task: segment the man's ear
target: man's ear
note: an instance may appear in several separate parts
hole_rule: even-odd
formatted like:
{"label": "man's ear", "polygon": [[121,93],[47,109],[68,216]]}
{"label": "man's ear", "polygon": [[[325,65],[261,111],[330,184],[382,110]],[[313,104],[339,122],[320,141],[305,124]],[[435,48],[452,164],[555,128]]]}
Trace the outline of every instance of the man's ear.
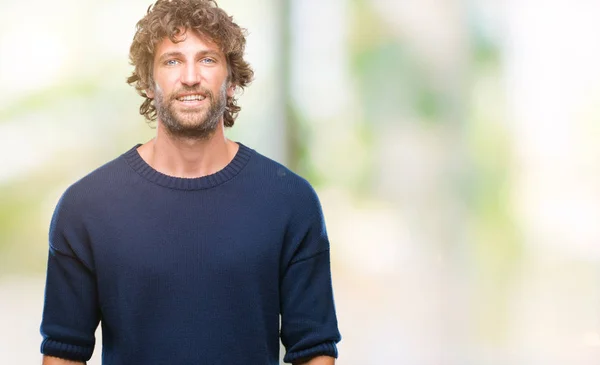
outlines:
{"label": "man's ear", "polygon": [[236,89],[236,85],[231,83],[227,88],[227,97],[233,97],[235,93]]}
{"label": "man's ear", "polygon": [[145,92],[148,98],[153,99],[154,99],[154,90],[151,88],[149,88],[145,90]]}
{"label": "man's ear", "polygon": [[144,91],[147,97],[151,99],[154,99],[155,95],[155,89],[156,85],[152,77],[150,77],[148,82],[147,85],[148,85],[146,89]]}

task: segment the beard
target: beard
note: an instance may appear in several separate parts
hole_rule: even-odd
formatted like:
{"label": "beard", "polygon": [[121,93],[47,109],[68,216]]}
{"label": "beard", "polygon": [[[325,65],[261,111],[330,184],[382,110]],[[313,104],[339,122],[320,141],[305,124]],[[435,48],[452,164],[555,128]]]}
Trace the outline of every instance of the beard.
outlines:
{"label": "beard", "polygon": [[[155,86],[155,95],[154,102],[158,117],[169,134],[174,137],[200,139],[206,140],[212,136],[220,124],[221,119],[226,109],[227,97],[226,92],[227,82],[224,82],[219,91],[219,95],[215,98],[214,94],[210,90],[200,87],[184,87],[175,91],[166,97],[159,88]],[[198,93],[204,95],[210,101],[207,109],[205,105],[201,109],[183,110],[176,111],[176,103],[179,103],[175,96],[182,93]]]}

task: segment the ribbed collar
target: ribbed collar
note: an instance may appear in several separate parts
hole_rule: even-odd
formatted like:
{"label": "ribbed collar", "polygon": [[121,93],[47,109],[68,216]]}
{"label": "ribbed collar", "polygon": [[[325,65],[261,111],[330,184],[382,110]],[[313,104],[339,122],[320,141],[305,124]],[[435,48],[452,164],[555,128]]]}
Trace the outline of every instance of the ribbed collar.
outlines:
{"label": "ribbed collar", "polygon": [[122,155],[127,162],[139,175],[152,182],[165,187],[180,190],[196,190],[212,188],[225,182],[231,179],[235,176],[245,167],[253,152],[253,150],[238,142],[239,148],[231,162],[219,171],[213,174],[196,178],[183,178],[170,176],[162,173],[153,168],[144,161],[136,149],[142,144],[138,144]]}

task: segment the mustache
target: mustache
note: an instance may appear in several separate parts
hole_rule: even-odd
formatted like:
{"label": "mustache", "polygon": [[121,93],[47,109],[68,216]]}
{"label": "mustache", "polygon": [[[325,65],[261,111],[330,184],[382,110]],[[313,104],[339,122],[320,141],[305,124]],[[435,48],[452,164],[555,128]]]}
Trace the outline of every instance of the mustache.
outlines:
{"label": "mustache", "polygon": [[177,95],[184,93],[188,94],[191,93],[197,94],[201,94],[212,100],[213,96],[212,92],[208,89],[201,87],[183,87],[171,93],[170,98],[170,100],[175,100],[177,99]]}

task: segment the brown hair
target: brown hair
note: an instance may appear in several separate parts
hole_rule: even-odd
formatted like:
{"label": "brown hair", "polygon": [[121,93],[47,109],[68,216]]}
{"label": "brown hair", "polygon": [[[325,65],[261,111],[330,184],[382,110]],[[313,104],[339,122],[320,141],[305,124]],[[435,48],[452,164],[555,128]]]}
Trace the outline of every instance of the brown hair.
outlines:
{"label": "brown hair", "polygon": [[[146,90],[154,87],[152,74],[155,48],[158,43],[167,36],[174,43],[181,41],[182,32],[192,30],[209,37],[222,51],[226,56],[229,73],[229,81],[242,89],[252,81],[254,73],[251,67],[243,58],[246,41],[246,30],[237,25],[223,10],[219,8],[215,0],[159,0],[148,8],[147,13],[136,25],[136,31],[130,49],[129,59],[134,68],[132,75],[127,78],[127,83],[133,85],[139,94],[145,98],[139,110],[141,115],[151,122],[157,119],[157,113],[152,99],[146,94]],[[226,109],[224,113],[224,126],[232,127],[241,107],[235,104],[238,100],[234,97],[227,97]]]}

